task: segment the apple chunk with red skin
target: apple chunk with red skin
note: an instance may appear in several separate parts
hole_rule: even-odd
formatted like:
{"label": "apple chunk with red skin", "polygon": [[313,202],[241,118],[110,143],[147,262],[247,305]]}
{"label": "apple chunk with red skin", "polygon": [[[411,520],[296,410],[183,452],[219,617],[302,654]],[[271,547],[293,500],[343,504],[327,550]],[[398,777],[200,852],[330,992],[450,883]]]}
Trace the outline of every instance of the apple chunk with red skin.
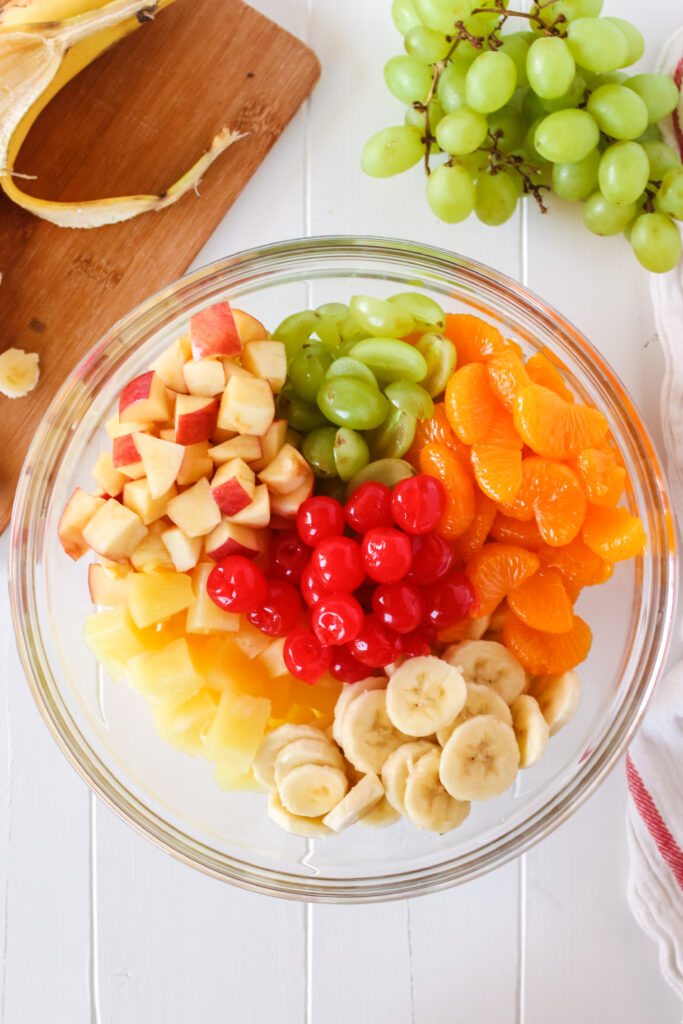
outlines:
{"label": "apple chunk with red skin", "polygon": [[177,484],[182,487],[196,482],[203,477],[210,478],[214,470],[213,460],[209,456],[209,442],[199,442],[191,445],[184,446],[184,458],[177,477]]}
{"label": "apple chunk with red skin", "polygon": [[113,467],[130,479],[137,479],[144,476],[145,472],[140,453],[135,442],[134,435],[130,434],[114,438],[112,443]]}
{"label": "apple chunk with red skin", "polygon": [[58,524],[58,535],[62,546],[66,554],[74,560],[78,559],[89,550],[89,544],[84,540],[82,532],[92,518],[105,504],[105,499],[90,494],[82,489],[77,487],[64,508]]}
{"label": "apple chunk with red skin", "polygon": [[212,496],[209,483],[206,478],[201,478],[198,482],[172,499],[167,505],[167,514],[174,524],[180,527],[188,537],[198,537],[209,533],[217,526],[221,519],[221,512]]}
{"label": "apple chunk with red skin", "polygon": [[175,481],[183,461],[184,451],[183,445],[144,434],[135,434],[133,437],[141,458],[152,498],[158,498],[165,494]]}
{"label": "apple chunk with red skin", "polygon": [[252,462],[251,465],[255,472],[259,472],[265,468],[274,459],[278,452],[285,444],[288,424],[286,419],[278,419],[273,421],[266,433],[261,439],[262,449],[262,454],[260,458]]}
{"label": "apple chunk with red skin", "polygon": [[255,340],[268,339],[268,333],[263,324],[251,315],[239,309],[234,308],[232,311],[233,317],[238,330],[239,335],[243,345]]}
{"label": "apple chunk with red skin", "polygon": [[92,471],[94,479],[103,492],[113,497],[119,495],[128,479],[124,474],[114,467],[112,456],[107,450],[101,452],[96,461]]}
{"label": "apple chunk with red skin", "polygon": [[198,562],[202,548],[202,537],[189,538],[179,527],[175,526],[163,532],[161,538],[168,551],[175,568],[177,572],[185,572],[193,568]]}
{"label": "apple chunk with red skin", "polygon": [[255,474],[241,458],[235,458],[221,465],[215,474],[211,482],[211,493],[218,506],[225,515],[232,516],[238,513],[252,502],[255,489]]}
{"label": "apple chunk with red skin", "polygon": [[170,411],[166,388],[160,376],[151,369],[129,382],[122,390],[119,401],[119,419],[121,423],[128,422],[132,420],[143,421],[164,422],[169,419]]}
{"label": "apple chunk with red skin", "polygon": [[88,566],[88,583],[91,599],[94,604],[112,607],[117,605],[126,603],[127,591],[126,576],[132,569],[120,565],[107,567],[97,563]]}
{"label": "apple chunk with red skin", "polygon": [[283,495],[295,490],[311,477],[312,473],[310,466],[298,450],[288,443],[282,447],[273,460],[267,467],[259,472],[259,479],[272,492]]}
{"label": "apple chunk with red skin", "polygon": [[233,516],[228,517],[231,522],[241,525],[245,525],[257,528],[263,528],[269,525],[270,519],[270,502],[268,488],[264,485],[260,485],[255,487],[254,496],[252,502]]}
{"label": "apple chunk with red skin", "polygon": [[246,463],[261,458],[263,450],[262,439],[251,435],[238,435],[209,449],[208,455],[216,463],[221,464],[236,458],[243,459]]}
{"label": "apple chunk with red skin", "polygon": [[95,514],[83,529],[83,538],[96,553],[112,561],[119,562],[127,562],[132,553],[148,532],[147,528],[136,513],[114,499],[109,499]]}
{"label": "apple chunk with red skin", "polygon": [[215,398],[192,395],[179,395],[176,402],[175,415],[175,441],[181,445],[188,445],[208,441],[211,437],[216,427],[219,406]]}
{"label": "apple chunk with red skin", "polygon": [[188,336],[184,336],[175,340],[150,366],[160,376],[166,387],[178,393],[186,393],[188,389],[183,372],[183,367],[191,358],[191,350]]}
{"label": "apple chunk with red skin", "polygon": [[270,502],[271,512],[273,516],[279,516],[290,520],[295,518],[301,504],[312,494],[314,486],[314,474],[311,472],[310,478],[307,479],[294,490],[286,494],[271,493],[270,498]]}
{"label": "apple chunk with red skin", "polygon": [[143,477],[126,483],[123,489],[123,504],[137,513],[147,527],[165,515],[168,503],[177,493],[177,489],[174,484],[162,495],[158,497],[153,497],[147,479]]}
{"label": "apple chunk with red skin", "polygon": [[222,397],[218,417],[218,427],[238,433],[259,436],[265,435],[274,418],[274,402],[272,390],[268,382],[250,377],[235,375],[229,378]]}
{"label": "apple chunk with red skin", "polygon": [[232,356],[240,354],[243,346],[229,302],[224,301],[206,308],[191,317],[190,326],[190,340],[193,358],[197,360],[203,357],[225,355]]}
{"label": "apple chunk with red skin", "polygon": [[267,538],[263,531],[230,522],[224,519],[204,540],[204,549],[208,557],[218,561],[232,554],[239,554],[249,558],[255,556],[265,549]]}
{"label": "apple chunk with red skin", "polygon": [[225,386],[226,378],[223,366],[219,359],[204,358],[199,360],[193,360],[186,363],[183,368],[183,373],[187,391],[194,396],[212,397],[222,392]]}
{"label": "apple chunk with red skin", "polygon": [[284,385],[287,375],[287,363],[285,347],[283,343],[275,340],[260,340],[250,342],[246,345],[242,357],[242,365],[253,375],[270,383],[273,393],[278,394]]}

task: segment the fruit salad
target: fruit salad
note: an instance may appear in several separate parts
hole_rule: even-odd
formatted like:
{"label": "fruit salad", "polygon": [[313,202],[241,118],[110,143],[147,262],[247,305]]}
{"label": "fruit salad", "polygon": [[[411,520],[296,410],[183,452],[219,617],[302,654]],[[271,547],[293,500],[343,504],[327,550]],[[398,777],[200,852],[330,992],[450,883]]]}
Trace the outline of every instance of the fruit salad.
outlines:
{"label": "fruit salad", "polygon": [[404,817],[417,828],[444,834],[465,821],[472,803],[498,797],[543,756],[550,737],[570,721],[580,702],[581,685],[576,669],[591,650],[591,627],[574,610],[582,589],[607,582],[615,564],[645,551],[645,528],[622,501],[628,481],[602,412],[578,400],[549,353],[528,356],[494,326],[475,315],[445,313],[435,301],[420,293],[402,293],[387,300],[363,295],[292,314],[273,330],[224,300],[193,315],[187,335],[179,338],[121,392],[118,409],[105,426],[110,441],[93,465],[94,493],[76,488],[58,523],[62,547],[75,560],[92,551],[87,581],[96,611],[85,621],[84,640],[106,673],[143,695],[160,736],[186,754],[210,761],[221,789],[267,791],[269,817],[289,832],[308,837],[330,836],[352,825],[388,826]]}

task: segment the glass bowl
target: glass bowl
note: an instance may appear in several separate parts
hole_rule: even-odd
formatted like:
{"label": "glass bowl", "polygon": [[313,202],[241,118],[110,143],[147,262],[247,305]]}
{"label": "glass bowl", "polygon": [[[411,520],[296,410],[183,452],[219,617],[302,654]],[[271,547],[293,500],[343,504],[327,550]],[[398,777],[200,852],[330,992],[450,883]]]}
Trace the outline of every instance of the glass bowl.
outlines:
{"label": "glass bowl", "polygon": [[[581,333],[540,299],[498,272],[448,252],[402,241],[357,237],[332,237],[284,242],[244,252],[191,274],[151,298],[114,327],[76,368],[53,402],[35,436],[18,486],[12,527],[11,568],[12,607],[21,656],[36,702],[58,743],[93,790],[135,828],[181,860],[216,877],[261,892],[298,899],[337,902],[365,902],[412,896],[451,886],[484,873],[523,852],[567,818],[595,790],[628,744],[653,692],[665,658],[674,611],[675,573],[673,526],[660,467],[643,423],[618,378]],[[406,289],[421,289],[451,311],[471,310],[493,322],[531,353],[543,347],[562,366],[574,391],[603,410],[631,481],[629,501],[642,517],[649,541],[646,555],[618,566],[608,584],[583,590],[578,609],[594,630],[594,643],[588,660],[580,667],[584,694],[575,720],[553,738],[541,763],[520,775],[515,788],[496,800],[476,805],[462,827],[444,836],[422,832],[404,822],[383,831],[356,827],[330,839],[311,841],[287,835],[268,818],[263,794],[223,794],[211,778],[212,765],[171,749],[155,734],[146,702],[124,685],[102,677],[81,636],[84,619],[92,610],[86,579],[86,559],[74,564],[61,550],[56,529],[61,510],[76,485],[91,488],[90,468],[107,439],[102,426],[115,408],[122,385],[144,369],[162,348],[186,331],[190,316],[203,306],[227,297],[272,328],[290,312],[329,301],[345,301],[356,292],[383,295]]]}

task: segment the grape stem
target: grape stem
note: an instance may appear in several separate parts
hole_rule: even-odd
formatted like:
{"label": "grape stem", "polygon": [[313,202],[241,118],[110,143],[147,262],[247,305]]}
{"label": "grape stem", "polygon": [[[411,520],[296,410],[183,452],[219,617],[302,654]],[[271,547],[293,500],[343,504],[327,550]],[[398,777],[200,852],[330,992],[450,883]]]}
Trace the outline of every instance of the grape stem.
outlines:
{"label": "grape stem", "polygon": [[548,209],[543,200],[542,190],[550,191],[550,187],[533,181],[532,175],[539,173],[539,169],[524,161],[523,157],[515,154],[508,154],[499,149],[499,143],[505,134],[499,129],[494,133],[489,132],[488,136],[492,143],[491,148],[481,150],[488,153],[488,172],[493,176],[505,169],[511,169],[522,177],[524,194],[533,196],[539,207],[541,213],[547,213]]}
{"label": "grape stem", "polygon": [[415,110],[424,112],[425,122],[424,134],[422,140],[425,145],[425,172],[428,177],[431,173],[430,162],[430,152],[432,143],[436,141],[431,129],[429,107],[437,88],[440,77],[452,58],[461,40],[461,35],[454,39],[448,52],[444,58],[433,65],[433,77],[429,92],[424,103],[417,101],[412,105]]}
{"label": "grape stem", "polygon": [[[558,0],[546,0],[534,3],[531,12],[525,12],[505,9],[504,0],[496,0],[491,8],[476,8],[472,11],[472,15],[494,11],[500,12],[500,19],[495,28],[490,31],[488,38],[489,49],[499,49],[503,44],[499,34],[508,19],[512,17],[517,17],[525,19],[536,24],[538,28],[542,29],[545,35],[558,36],[566,36],[566,31],[559,27],[566,25],[567,19],[564,14],[559,14],[549,25],[540,16],[541,11],[553,5]],[[486,37],[480,37],[480,43],[476,48],[481,48]],[[461,26],[463,22],[459,22],[457,27]]]}

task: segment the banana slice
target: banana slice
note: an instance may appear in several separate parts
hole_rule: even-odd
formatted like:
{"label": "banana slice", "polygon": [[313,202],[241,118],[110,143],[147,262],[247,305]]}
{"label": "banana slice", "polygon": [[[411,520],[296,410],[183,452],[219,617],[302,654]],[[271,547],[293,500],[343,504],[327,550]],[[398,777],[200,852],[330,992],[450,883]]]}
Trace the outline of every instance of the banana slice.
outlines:
{"label": "banana slice", "polygon": [[39,365],[39,356],[35,353],[28,353],[21,349],[11,347],[0,353],[0,393],[11,398],[23,397],[33,390],[38,382],[40,374]]}
{"label": "banana slice", "polygon": [[277,793],[269,793],[267,811],[270,818],[283,829],[293,835],[311,838],[320,838],[328,836],[332,833],[323,823],[321,819],[310,818],[291,814],[283,805]]}
{"label": "banana slice", "polygon": [[527,768],[537,763],[543,755],[547,746],[549,735],[549,727],[536,700],[531,696],[522,694],[512,704],[510,708],[513,721],[513,727],[520,753],[520,768]]}
{"label": "banana slice", "polygon": [[332,810],[344,797],[348,789],[348,782],[342,770],[326,765],[304,764],[290,770],[277,788],[282,804],[286,810],[295,815],[314,818],[323,816]]}
{"label": "banana slice", "polygon": [[265,735],[252,765],[254,776],[263,786],[272,791],[276,791],[276,785],[274,772],[276,759],[281,749],[288,744],[302,738],[307,738],[328,741],[324,733],[312,726],[286,723]]}
{"label": "banana slice", "polygon": [[372,828],[382,828],[390,826],[401,820],[401,815],[392,807],[385,795],[371,810],[358,821],[359,825]]}
{"label": "banana slice", "polygon": [[526,675],[524,669],[509,651],[501,644],[486,640],[466,640],[445,650],[443,657],[448,663],[460,669],[467,683],[474,683],[491,686],[506,703],[510,704],[524,691],[526,684]]}
{"label": "banana slice", "polygon": [[351,789],[336,807],[327,814],[323,820],[324,825],[335,832],[339,832],[354,824],[369,813],[382,799],[384,795],[384,789],[376,773],[368,773]]}
{"label": "banana slice", "polygon": [[484,801],[495,797],[506,791],[513,784],[519,767],[520,754],[513,728],[492,715],[480,715],[467,720],[454,731],[441,752],[440,779],[447,792],[456,800],[471,800]]}
{"label": "banana slice", "polygon": [[337,747],[325,739],[316,739],[306,737],[292,741],[281,748],[276,757],[274,768],[274,778],[277,789],[281,792],[281,785],[284,779],[291,770],[303,765],[311,765],[328,766],[344,772],[344,761]]}
{"label": "banana slice", "polygon": [[395,661],[388,664],[384,667],[384,672],[389,679],[406,660],[404,655],[399,655]]}
{"label": "banana slice", "polygon": [[541,676],[533,679],[529,686],[529,692],[537,701],[541,711],[549,727],[549,735],[552,736],[571,720],[579,705],[581,694],[581,685],[580,678],[574,669],[558,675],[551,675]]}
{"label": "banana slice", "polygon": [[438,750],[437,745],[426,740],[417,740],[402,745],[388,757],[382,769],[382,781],[385,788],[387,799],[397,812],[405,814],[404,796],[409,773],[420,758],[431,751]]}
{"label": "banana slice", "polygon": [[334,721],[332,727],[333,738],[339,746],[343,745],[341,739],[341,722],[351,702],[360,695],[370,690],[386,689],[387,683],[386,677],[370,677],[352,684],[344,683],[334,710]]}
{"label": "banana slice", "polygon": [[462,672],[435,656],[424,656],[410,659],[393,674],[387,686],[386,699],[387,712],[395,727],[410,736],[425,737],[444,727],[456,717],[464,706],[466,697],[466,687]]}
{"label": "banana slice", "polygon": [[464,707],[454,721],[437,732],[437,740],[443,748],[455,729],[464,722],[477,715],[492,715],[509,725],[512,725],[513,720],[510,708],[492,687],[470,682],[467,686],[467,694]]}
{"label": "banana slice", "polygon": [[362,772],[379,774],[388,756],[403,743],[408,741],[408,737],[395,728],[387,712],[387,696],[385,690],[373,690],[359,695],[350,704],[341,721],[341,745],[346,757],[356,769]]}
{"label": "banana slice", "polygon": [[469,802],[454,799],[446,790],[440,780],[439,771],[441,754],[438,748],[422,756],[409,773],[405,793],[405,805],[407,818],[418,828],[443,834],[459,826],[468,816],[470,809]]}

